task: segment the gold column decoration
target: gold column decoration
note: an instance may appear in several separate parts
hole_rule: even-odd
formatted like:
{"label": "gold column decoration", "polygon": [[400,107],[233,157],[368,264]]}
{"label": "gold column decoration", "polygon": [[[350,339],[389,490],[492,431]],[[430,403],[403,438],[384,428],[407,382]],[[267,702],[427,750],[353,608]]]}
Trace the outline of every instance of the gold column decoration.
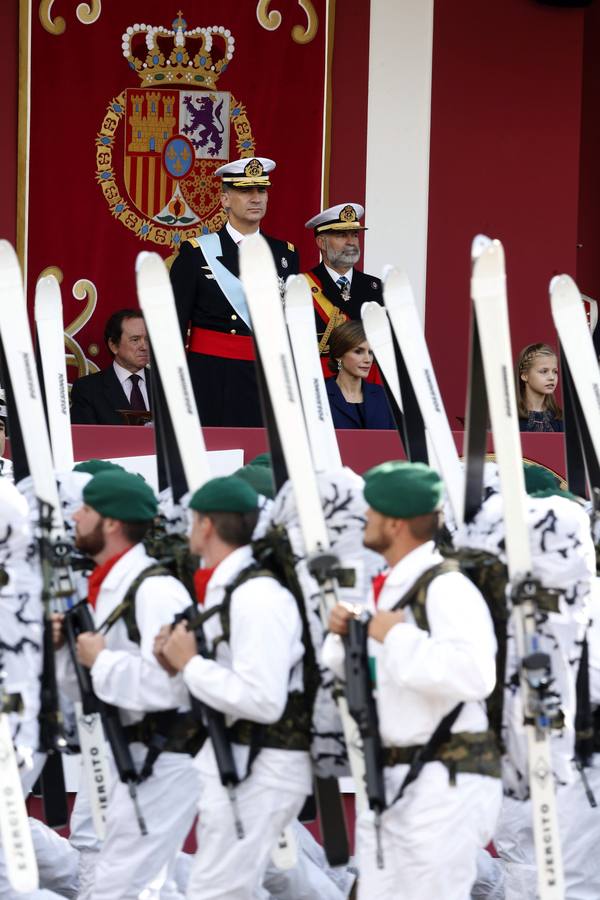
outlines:
{"label": "gold column decoration", "polygon": [[73,284],[72,295],[79,300],[87,300],[84,309],[65,330],[65,342],[69,352],[66,357],[67,365],[75,365],[78,369],[78,377],[99,371],[98,367],[91,360],[87,359],[84,352],[79,343],[75,340],[75,336],[91,318],[95,310],[97,302],[97,289],[92,281],[85,279],[80,279]]}
{"label": "gold column decoration", "polygon": [[42,27],[51,34],[56,35],[62,34],[66,28],[66,23],[64,17],[58,16],[54,21],[51,16],[54,0],[40,0],[39,12],[39,16]]}
{"label": "gold column decoration", "polygon": [[[301,44],[306,44],[312,41],[316,35],[319,22],[317,14],[313,4],[310,0],[297,0],[298,4],[302,9],[306,15],[307,21],[306,28],[299,25],[294,25],[291,32],[292,37],[295,42]],[[282,22],[282,14],[277,10],[269,10],[271,0],[258,0],[256,12],[257,18],[262,27],[269,31],[274,31],[278,29]]]}
{"label": "gold column decoration", "polygon": [[313,40],[317,33],[319,21],[316,11],[311,0],[298,0],[299,5],[305,12],[307,19],[307,25],[304,29],[299,25],[294,26],[291,33],[294,41],[300,44],[307,44]]}
{"label": "gold column decoration", "polygon": [[101,10],[101,4],[102,0],[90,0],[90,2],[81,2],[77,7],[76,14],[79,21],[87,25],[92,24],[100,18]]}

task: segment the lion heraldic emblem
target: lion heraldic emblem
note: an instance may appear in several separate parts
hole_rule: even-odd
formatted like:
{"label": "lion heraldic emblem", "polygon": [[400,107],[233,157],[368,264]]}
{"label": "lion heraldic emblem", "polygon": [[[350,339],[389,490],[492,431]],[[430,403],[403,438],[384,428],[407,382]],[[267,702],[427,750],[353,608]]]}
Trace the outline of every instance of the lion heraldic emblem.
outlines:
{"label": "lion heraldic emblem", "polygon": [[139,24],[131,25],[122,37],[122,51],[131,71],[139,77],[140,85],[126,88],[109,103],[96,142],[96,177],[112,214],[140,238],[177,249],[186,238],[218,229],[226,220],[220,204],[221,183],[213,172],[231,158],[251,157],[249,165],[254,165],[255,143],[245,109],[228,91],[215,90],[217,82],[233,58],[235,41],[230,31],[222,26],[189,28],[180,11],[170,27]]}

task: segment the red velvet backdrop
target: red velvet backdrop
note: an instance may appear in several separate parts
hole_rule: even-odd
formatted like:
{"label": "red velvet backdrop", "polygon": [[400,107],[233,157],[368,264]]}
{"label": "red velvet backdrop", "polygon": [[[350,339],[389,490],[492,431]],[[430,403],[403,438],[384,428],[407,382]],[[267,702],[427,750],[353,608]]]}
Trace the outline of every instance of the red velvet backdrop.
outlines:
{"label": "red velvet backdrop", "polygon": [[556,342],[548,304],[548,283],[554,274],[564,272],[576,276],[576,264],[583,34],[584,14],[582,10],[555,9],[527,0],[482,3],[478,0],[460,0],[460,15],[453,0],[435,0],[434,25],[426,326],[428,342],[451,423],[464,412],[469,318],[470,242],[477,231],[502,239],[506,252],[513,353],[532,341]]}
{"label": "red velvet backdrop", "polygon": [[[197,233],[201,226],[189,223],[189,207],[201,215],[201,225],[220,209],[218,182],[210,173],[228,158],[257,155],[270,156],[278,161],[264,230],[298,244],[302,254],[313,248],[312,236],[301,227],[320,207],[321,159],[325,73],[325,0],[313,2],[319,20],[315,38],[302,44],[292,38],[292,28],[303,31],[308,19],[297,3],[279,3],[283,19],[279,28],[270,31],[258,24],[256,3],[223,0],[210,10],[192,2],[183,11],[188,31],[200,26],[224,26],[235,37],[235,53],[215,85],[164,79],[164,62],[158,65],[163,78],[144,85],[122,54],[122,36],[129,26],[142,22],[170,29],[179,7],[164,0],[131,0],[121,4],[107,4],[96,23],[84,25],[57,3],[52,15],[64,14],[68,25],[62,35],[49,34],[34,15],[32,30],[31,168],[29,250],[29,295],[32,299],[35,282],[45,266],[58,266],[64,274],[63,297],[67,325],[81,312],[81,304],[71,297],[71,288],[78,279],[91,280],[97,289],[97,310],[77,336],[84,353],[102,365],[107,361],[100,336],[108,314],[118,307],[135,305],[134,258],[141,249],[157,250],[167,257],[189,233]],[[196,162],[196,168],[179,182],[181,197],[190,204],[184,211],[182,200],[170,205],[167,213],[180,218],[172,227],[155,222],[177,187],[161,165],[162,138],[182,132],[191,140],[207,132],[185,133],[178,98],[181,85],[186,92],[208,88],[231,94],[229,154],[217,161],[209,157]],[[180,142],[180,158],[172,157],[184,173],[194,151],[191,143]],[[152,104],[165,123],[146,129],[142,115],[152,115]],[[213,36],[212,65],[224,54],[222,38]],[[166,165],[173,146],[165,143],[164,150]],[[190,79],[207,72],[190,68]],[[161,192],[161,178],[168,182]]]}

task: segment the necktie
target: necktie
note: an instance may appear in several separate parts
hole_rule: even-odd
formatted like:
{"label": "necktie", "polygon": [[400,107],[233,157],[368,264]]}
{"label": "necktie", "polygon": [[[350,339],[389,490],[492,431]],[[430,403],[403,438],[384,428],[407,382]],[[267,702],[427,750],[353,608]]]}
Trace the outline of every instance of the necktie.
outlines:
{"label": "necktie", "polygon": [[337,279],[336,284],[340,291],[343,300],[347,302],[350,298],[350,284],[349,279],[345,276],[341,276]]}
{"label": "necktie", "polygon": [[387,578],[390,572],[385,572],[377,575],[373,577],[372,582],[374,604],[377,608],[379,596]]}
{"label": "necktie", "polygon": [[129,378],[132,384],[132,387],[130,397],[130,409],[137,411],[146,411],[146,406],[139,384],[141,377],[137,374],[131,374]]}

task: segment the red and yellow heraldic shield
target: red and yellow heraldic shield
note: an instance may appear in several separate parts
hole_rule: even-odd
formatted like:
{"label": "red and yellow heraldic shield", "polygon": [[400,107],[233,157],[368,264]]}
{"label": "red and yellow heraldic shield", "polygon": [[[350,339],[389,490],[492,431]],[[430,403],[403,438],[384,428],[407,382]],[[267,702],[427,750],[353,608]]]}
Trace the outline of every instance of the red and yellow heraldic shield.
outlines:
{"label": "red and yellow heraldic shield", "polygon": [[32,16],[29,192],[27,252],[29,297],[41,272],[50,267],[61,279],[71,359],[82,373],[109,361],[101,340],[106,319],[115,309],[136,304],[134,268],[136,254],[146,246],[172,257],[186,238],[217,229],[224,221],[216,169],[232,158],[266,156],[276,160],[264,230],[312,251],[312,237],[302,226],[321,205],[326,93],[328,0],[279,4],[281,11],[269,8],[271,3],[222,0],[204,15],[197,4],[181,12],[164,0],[132,0],[119,4],[67,4],[54,19],[51,4],[41,4],[38,16]]}

